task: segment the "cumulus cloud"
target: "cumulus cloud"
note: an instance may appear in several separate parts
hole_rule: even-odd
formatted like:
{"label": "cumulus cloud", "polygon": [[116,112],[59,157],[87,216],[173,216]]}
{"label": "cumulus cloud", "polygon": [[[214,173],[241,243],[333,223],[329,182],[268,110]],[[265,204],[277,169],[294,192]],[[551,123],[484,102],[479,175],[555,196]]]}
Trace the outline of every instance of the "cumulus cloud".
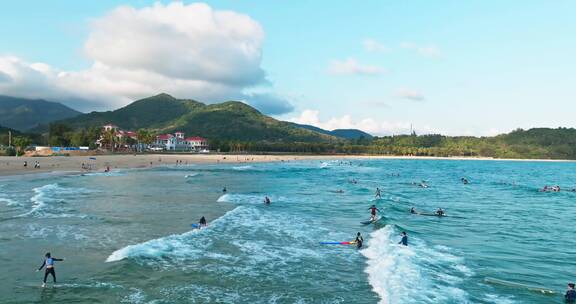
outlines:
{"label": "cumulus cloud", "polygon": [[425,96],[419,91],[413,89],[405,88],[401,88],[397,90],[396,96],[400,98],[409,100],[414,101],[423,101],[425,100]]}
{"label": "cumulus cloud", "polygon": [[337,75],[354,75],[375,76],[379,75],[384,72],[382,68],[372,65],[365,65],[358,63],[354,58],[349,58],[342,61],[333,61],[330,66],[328,70],[330,74]]}
{"label": "cumulus cloud", "polygon": [[403,42],[399,44],[401,48],[413,50],[417,52],[419,54],[426,57],[430,57],[437,58],[442,57],[442,53],[439,47],[438,47],[434,45],[420,45],[415,43],[409,42]]}
{"label": "cumulus cloud", "polygon": [[384,52],[389,50],[386,46],[377,41],[373,39],[365,39],[363,42],[364,49],[369,52]]}
{"label": "cumulus cloud", "polygon": [[[63,71],[43,63],[30,63],[15,57],[0,57],[0,93],[17,96],[49,98],[67,102],[67,104],[80,110],[117,108],[137,99],[163,92],[179,97],[190,98],[211,102],[234,99],[245,99],[249,102],[251,97],[243,93],[246,89],[267,83],[264,71],[261,66],[264,31],[259,24],[248,16],[234,12],[214,10],[210,6],[200,3],[186,5],[178,1],[165,5],[158,3],[152,6],[139,9],[128,6],[119,7],[91,23],[91,30],[83,51],[92,63],[88,69],[73,71]],[[266,99],[257,97],[254,104],[264,111],[269,108],[276,112],[291,109],[289,103],[282,105],[282,98],[269,98],[271,105],[267,104]]]}
{"label": "cumulus cloud", "polygon": [[[358,129],[374,135],[388,135],[409,134],[411,129],[411,124],[408,122],[401,122],[379,121],[372,118],[367,118],[356,121],[349,115],[345,115],[340,117],[333,117],[324,121],[321,120],[319,111],[307,109],[303,111],[298,117],[294,117],[288,120],[296,123],[312,125],[318,127],[328,130],[341,129]],[[420,134],[427,134],[438,133],[438,131],[428,126],[423,126],[415,130]]]}

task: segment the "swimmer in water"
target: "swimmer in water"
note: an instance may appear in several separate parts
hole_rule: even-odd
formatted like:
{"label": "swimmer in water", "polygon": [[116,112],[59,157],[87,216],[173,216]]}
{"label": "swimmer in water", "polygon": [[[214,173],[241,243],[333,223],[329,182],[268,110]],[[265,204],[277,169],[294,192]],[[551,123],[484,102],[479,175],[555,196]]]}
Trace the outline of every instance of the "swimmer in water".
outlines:
{"label": "swimmer in water", "polygon": [[49,252],[45,254],[45,258],[43,264],[36,270],[38,271],[42,270],[42,268],[46,267],[43,282],[42,287],[46,287],[46,281],[49,274],[51,274],[53,278],[53,282],[56,283],[56,278],[54,266],[54,262],[57,261],[64,261],[64,259],[60,259],[51,257],[51,255]]}
{"label": "swimmer in water", "polygon": [[417,213],[415,209],[415,207],[413,207],[410,209],[410,213],[412,214],[416,214]]}
{"label": "swimmer in water", "polygon": [[437,216],[445,216],[445,213],[443,209],[442,208],[438,208],[436,212],[435,212]]}
{"label": "swimmer in water", "polygon": [[267,195],[264,200],[264,202],[266,205],[270,205],[271,203],[271,201],[269,197]]}

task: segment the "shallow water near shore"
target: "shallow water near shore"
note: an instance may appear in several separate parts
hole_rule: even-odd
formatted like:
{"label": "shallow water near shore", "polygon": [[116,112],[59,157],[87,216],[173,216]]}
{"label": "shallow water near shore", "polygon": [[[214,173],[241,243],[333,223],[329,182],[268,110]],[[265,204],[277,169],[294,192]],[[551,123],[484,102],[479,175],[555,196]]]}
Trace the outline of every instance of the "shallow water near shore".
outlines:
{"label": "shallow water near shore", "polygon": [[[569,281],[574,281],[576,246],[571,225],[576,211],[576,193],[565,191],[550,193],[537,192],[542,186],[559,184],[565,190],[576,187],[576,163],[422,160],[352,160],[340,161],[307,161],[272,163],[169,166],[140,170],[124,170],[83,175],[24,177],[15,176],[0,182],[0,293],[0,303],[563,303],[561,293]],[[55,287],[40,288],[42,273],[36,272],[46,251],[67,260],[55,264],[59,281]],[[341,245],[319,245],[320,241],[350,241],[360,231],[366,240],[364,249]],[[369,216],[368,206],[375,204],[383,211],[383,219],[375,225],[361,225]],[[410,206],[427,213],[441,206],[449,215],[442,218],[409,214]],[[206,216],[210,225],[201,231],[189,227],[202,216]],[[397,246],[401,231],[408,231],[410,247]],[[559,293],[549,296],[521,286],[539,286]],[[375,187],[383,188],[382,199],[375,200]],[[265,206],[262,199],[269,195],[273,205]],[[461,184],[460,177],[469,178],[470,185]],[[424,179],[430,188],[416,186]],[[497,280],[511,281],[514,285],[499,284]]]}

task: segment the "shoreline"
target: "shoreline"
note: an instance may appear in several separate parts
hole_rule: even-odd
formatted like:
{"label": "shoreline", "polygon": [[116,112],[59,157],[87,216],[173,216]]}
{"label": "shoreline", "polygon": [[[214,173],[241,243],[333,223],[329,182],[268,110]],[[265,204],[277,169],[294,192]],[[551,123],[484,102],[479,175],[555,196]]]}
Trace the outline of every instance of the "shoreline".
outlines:
{"label": "shoreline", "polygon": [[[368,160],[390,159],[409,160],[455,160],[478,161],[505,161],[528,162],[576,162],[576,160],[552,159],[499,159],[487,157],[446,157],[412,156],[372,155],[362,155],[316,154],[312,155],[300,154],[112,154],[108,155],[62,156],[29,157],[25,156],[16,157],[0,156],[0,177],[25,175],[48,174],[80,174],[90,172],[103,172],[107,166],[112,170],[117,169],[138,169],[169,165],[176,165],[176,160],[181,161],[181,165],[200,164],[233,163],[231,164],[252,163],[315,160],[357,159]],[[40,168],[35,169],[34,164],[37,160],[40,164]],[[90,166],[92,170],[83,169],[81,165]],[[23,167],[24,161],[28,163],[27,167]]]}

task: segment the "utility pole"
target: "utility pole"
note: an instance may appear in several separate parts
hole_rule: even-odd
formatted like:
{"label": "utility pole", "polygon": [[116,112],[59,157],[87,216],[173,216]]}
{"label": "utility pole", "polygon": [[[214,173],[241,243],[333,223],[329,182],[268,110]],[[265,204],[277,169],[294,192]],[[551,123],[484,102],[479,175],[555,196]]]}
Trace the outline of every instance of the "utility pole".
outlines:
{"label": "utility pole", "polygon": [[8,131],[9,135],[9,145],[7,146],[11,147],[11,131],[10,130]]}

